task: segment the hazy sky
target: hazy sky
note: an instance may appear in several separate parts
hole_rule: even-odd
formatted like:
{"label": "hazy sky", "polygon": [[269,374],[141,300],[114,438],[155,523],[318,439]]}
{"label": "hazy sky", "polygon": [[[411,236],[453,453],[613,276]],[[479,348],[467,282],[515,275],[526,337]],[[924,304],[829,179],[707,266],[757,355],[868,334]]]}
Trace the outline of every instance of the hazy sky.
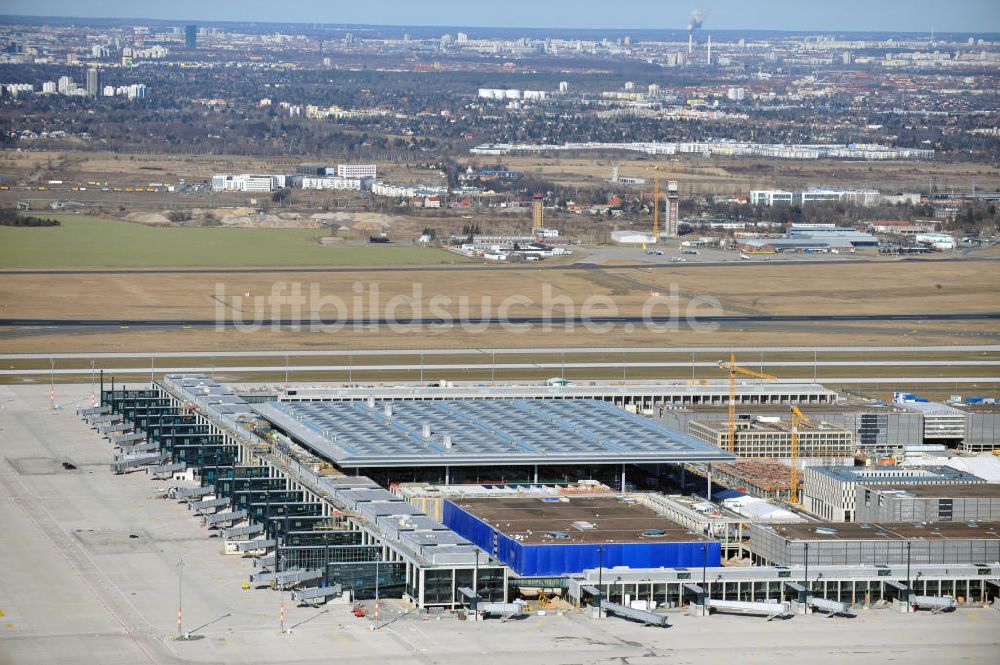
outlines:
{"label": "hazy sky", "polygon": [[352,3],[344,0],[294,0],[285,3],[272,0],[241,0],[233,3],[216,0],[175,0],[141,3],[129,0],[1,0],[0,13],[30,15],[155,18],[181,21],[194,20],[236,20],[292,22],[356,23],[404,25],[546,27],[592,28],[685,28],[690,11],[699,5],[708,11],[704,29],[855,30],[930,32],[932,26],[939,32],[953,31],[1000,32],[1000,0],[635,0],[619,3],[600,0],[379,0]]}

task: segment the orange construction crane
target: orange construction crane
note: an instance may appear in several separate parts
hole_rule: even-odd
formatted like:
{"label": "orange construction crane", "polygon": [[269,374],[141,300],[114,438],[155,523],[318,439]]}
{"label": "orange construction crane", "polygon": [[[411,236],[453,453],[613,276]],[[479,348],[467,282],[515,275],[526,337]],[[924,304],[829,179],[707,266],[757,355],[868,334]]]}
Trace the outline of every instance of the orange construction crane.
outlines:
{"label": "orange construction crane", "polygon": [[659,180],[659,166],[654,167],[654,184],[652,201],[653,205],[653,243],[659,242],[660,233],[659,214],[659,203],[660,199]]}
{"label": "orange construction crane", "polygon": [[775,381],[779,380],[775,376],[743,368],[736,365],[735,354],[731,353],[729,364],[722,361],[718,363],[719,367],[728,371],[730,380],[729,389],[729,401],[727,450],[734,453],[735,449],[736,385],[737,374],[740,374],[764,380]]}
{"label": "orange construction crane", "polygon": [[790,463],[790,502],[794,504],[799,504],[798,493],[798,472],[799,442],[799,425],[808,423],[809,419],[796,405],[792,404],[790,408],[791,412],[791,428]]}
{"label": "orange construction crane", "polygon": [[532,229],[534,230],[539,229],[544,227],[544,196],[541,192],[537,192],[533,198],[532,208],[533,214]]}

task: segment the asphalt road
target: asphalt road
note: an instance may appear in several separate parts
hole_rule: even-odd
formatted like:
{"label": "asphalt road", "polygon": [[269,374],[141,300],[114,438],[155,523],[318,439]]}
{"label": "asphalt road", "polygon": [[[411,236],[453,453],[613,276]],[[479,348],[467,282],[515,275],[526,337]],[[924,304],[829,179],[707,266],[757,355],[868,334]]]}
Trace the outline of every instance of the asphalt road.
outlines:
{"label": "asphalt road", "polygon": [[637,354],[686,355],[694,353],[792,353],[813,352],[826,354],[851,353],[895,353],[902,352],[915,354],[942,352],[954,353],[977,352],[1000,353],[1000,345],[978,345],[879,346],[819,346],[797,347],[750,346],[734,347],[705,346],[693,347],[555,347],[422,349],[294,350],[189,351],[66,353],[0,353],[1,360],[21,360],[41,357],[56,359],[103,359],[132,357],[151,358],[194,358],[253,357],[365,356],[470,355],[474,354],[529,355],[560,353],[567,355],[584,354]]}
{"label": "asphalt road", "polygon": [[[662,325],[682,323],[686,317],[656,316],[609,316],[579,317],[525,316],[492,317],[465,317],[457,319],[438,317],[403,318],[293,319],[222,320],[210,319],[31,319],[9,318],[0,319],[0,327],[49,327],[64,328],[189,326],[194,327],[230,327],[256,325],[271,327],[284,327],[318,325],[329,326],[335,325],[356,327],[390,325],[415,326],[470,325],[544,325],[561,326],[577,324],[616,325],[641,324]],[[949,321],[977,321],[1000,320],[1000,312],[974,312],[966,313],[859,314],[833,315],[812,314],[808,315],[740,315],[691,317],[691,322],[701,324],[766,323],[894,322]]]}

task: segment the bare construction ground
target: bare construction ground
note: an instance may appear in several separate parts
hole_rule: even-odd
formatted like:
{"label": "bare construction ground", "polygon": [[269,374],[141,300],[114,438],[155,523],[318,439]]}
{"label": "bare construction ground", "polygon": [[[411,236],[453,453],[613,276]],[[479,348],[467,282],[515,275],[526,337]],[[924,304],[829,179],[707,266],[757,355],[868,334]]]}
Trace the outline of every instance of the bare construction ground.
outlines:
{"label": "bare construction ground", "polygon": [[[756,617],[718,615],[705,619],[670,613],[670,629],[650,628],[612,618],[597,620],[575,610],[506,622],[464,623],[449,615],[410,614],[396,601],[382,603],[386,625],[373,632],[369,620],[351,617],[345,604],[310,609],[286,602],[288,634],[278,634],[279,595],[273,591],[240,589],[251,568],[247,560],[221,555],[220,546],[181,504],[148,497],[160,486],[141,473],[113,477],[106,467],[111,455],[108,445],[72,413],[89,399],[89,386],[61,386],[56,398],[62,409],[49,411],[47,389],[35,387],[0,388],[0,422],[4,443],[0,464],[0,527],[7,536],[0,551],[0,664],[100,663],[106,665],[205,663],[340,663],[459,664],[478,662],[516,665],[540,659],[549,664],[638,665],[737,662],[881,664],[891,661],[933,665],[956,662],[993,664],[1000,649],[1000,612],[990,609],[964,609],[936,616],[925,613],[902,615],[886,610],[864,611],[855,619],[800,617],[767,623]],[[183,627],[195,639],[175,641],[179,587],[182,591]],[[77,469],[64,470],[62,462],[71,462]]]}

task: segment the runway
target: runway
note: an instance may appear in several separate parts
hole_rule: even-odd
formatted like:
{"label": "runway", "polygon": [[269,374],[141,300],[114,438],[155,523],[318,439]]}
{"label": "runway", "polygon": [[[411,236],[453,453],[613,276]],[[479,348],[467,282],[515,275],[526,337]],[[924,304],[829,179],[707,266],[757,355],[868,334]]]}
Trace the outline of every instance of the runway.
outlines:
{"label": "runway", "polygon": [[[828,264],[851,265],[859,263],[906,263],[928,261],[920,258],[878,259],[876,258],[835,258],[783,259],[779,262],[730,260],[726,261],[691,261],[683,263],[669,262],[633,262],[617,264],[596,264],[583,261],[572,263],[548,263],[540,265],[498,265],[490,263],[457,263],[417,266],[338,266],[293,267],[269,266],[226,268],[222,267],[186,268],[118,268],[16,269],[0,270],[0,276],[31,275],[172,275],[195,274],[342,273],[426,272],[513,271],[552,271],[585,270],[688,269],[727,267],[773,267],[777,265],[811,265]],[[963,256],[934,259],[934,263],[979,261],[998,262],[1000,258]]]}

